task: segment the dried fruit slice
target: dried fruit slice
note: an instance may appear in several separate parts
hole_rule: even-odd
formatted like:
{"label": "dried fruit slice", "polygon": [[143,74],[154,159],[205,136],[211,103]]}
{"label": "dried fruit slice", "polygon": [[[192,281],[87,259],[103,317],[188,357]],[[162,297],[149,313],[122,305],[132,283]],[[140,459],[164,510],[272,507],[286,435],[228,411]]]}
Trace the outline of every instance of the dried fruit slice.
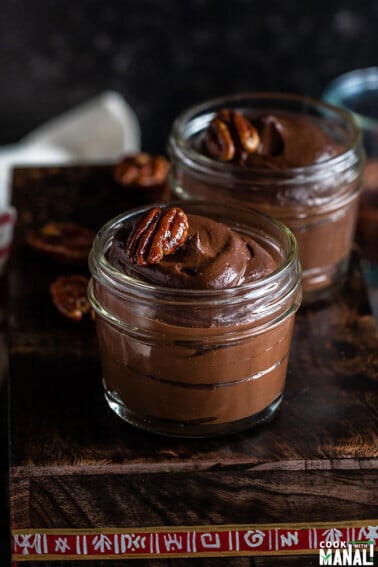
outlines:
{"label": "dried fruit slice", "polygon": [[60,276],[52,283],[50,287],[53,303],[63,316],[80,323],[84,316],[92,313],[92,309],[87,296],[87,289],[89,281],[85,276],[73,274],[75,275],[64,275]]}
{"label": "dried fruit slice", "polygon": [[49,222],[39,229],[29,231],[26,238],[27,243],[35,250],[48,256],[60,262],[86,264],[89,253],[91,249],[95,233],[89,229],[73,223],[63,222]]}

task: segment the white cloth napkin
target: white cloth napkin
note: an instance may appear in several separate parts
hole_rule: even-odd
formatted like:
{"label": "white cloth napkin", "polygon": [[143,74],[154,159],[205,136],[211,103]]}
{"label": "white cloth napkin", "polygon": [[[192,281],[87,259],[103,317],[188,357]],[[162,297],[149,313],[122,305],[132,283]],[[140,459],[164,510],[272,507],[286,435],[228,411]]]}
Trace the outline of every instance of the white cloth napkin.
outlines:
{"label": "white cloth napkin", "polygon": [[57,165],[77,163],[98,163],[117,159],[124,154],[140,151],[140,129],[136,114],[119,93],[107,91],[44,124],[24,138],[17,144],[0,147],[0,272],[7,258],[16,215],[14,208],[10,206],[11,171],[13,166],[42,165]]}

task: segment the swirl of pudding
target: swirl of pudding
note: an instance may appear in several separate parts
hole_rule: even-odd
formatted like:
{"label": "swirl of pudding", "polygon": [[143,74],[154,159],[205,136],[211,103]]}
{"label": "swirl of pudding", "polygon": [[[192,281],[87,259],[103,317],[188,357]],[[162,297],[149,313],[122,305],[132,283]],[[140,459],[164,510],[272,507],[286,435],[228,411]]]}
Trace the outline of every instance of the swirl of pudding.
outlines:
{"label": "swirl of pudding", "polygon": [[182,289],[224,289],[236,287],[263,277],[274,271],[277,267],[277,262],[270,253],[251,238],[234,230],[222,223],[197,214],[188,214],[188,232],[185,242],[172,254],[164,256],[159,262],[143,266],[137,266],[130,261],[127,244],[133,227],[129,225],[121,227],[116,233],[107,255],[108,261],[118,270],[129,275],[136,276],[142,280],[159,286]]}
{"label": "swirl of pudding", "polygon": [[[342,152],[341,144],[328,131],[309,116],[303,116],[286,113],[264,113],[257,115],[242,114],[235,110],[225,108],[220,110],[199,137],[198,151],[217,161],[227,162],[240,165],[244,167],[267,169],[281,169],[303,167],[309,166],[324,162],[338,155]],[[198,146],[195,141],[194,147]]]}
{"label": "swirl of pudding", "polygon": [[342,147],[328,132],[308,117],[277,113],[275,114],[263,114],[255,118],[251,117],[251,122],[255,125],[260,137],[260,143],[255,153],[247,154],[246,165],[250,167],[257,167],[270,169],[281,168],[302,167],[309,166],[326,161],[341,153]]}

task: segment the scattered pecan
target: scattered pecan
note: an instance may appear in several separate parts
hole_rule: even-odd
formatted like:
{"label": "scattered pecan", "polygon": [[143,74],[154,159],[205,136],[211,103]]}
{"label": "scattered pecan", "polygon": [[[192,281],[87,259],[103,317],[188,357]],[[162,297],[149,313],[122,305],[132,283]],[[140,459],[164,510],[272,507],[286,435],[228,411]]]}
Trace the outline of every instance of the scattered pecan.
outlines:
{"label": "scattered pecan", "polygon": [[27,243],[35,250],[49,256],[54,259],[60,262],[82,264],[86,263],[91,249],[95,233],[87,228],[78,225],[73,223],[59,222],[50,222],[39,229],[29,231],[26,238]]}
{"label": "scattered pecan", "polygon": [[114,178],[116,182],[126,187],[151,187],[159,185],[165,182],[167,176],[169,165],[168,161],[162,156],[152,156],[144,152],[124,157],[114,168]]}
{"label": "scattered pecan", "polygon": [[188,234],[188,218],[182,209],[178,207],[171,207],[164,209],[155,207],[150,210],[138,221],[130,234],[126,244],[128,255],[131,261],[141,266],[155,264],[161,261],[163,256],[172,254],[186,241]]}
{"label": "scattered pecan", "polygon": [[79,275],[61,275],[50,285],[50,290],[53,302],[57,309],[66,317],[79,323],[85,315],[92,315],[92,309],[87,296],[87,289],[89,281],[85,276]]}
{"label": "scattered pecan", "polygon": [[205,144],[207,152],[212,158],[222,161],[231,161],[235,159],[240,159],[245,154],[254,153],[258,148],[260,141],[259,135],[257,130],[247,118],[237,111],[226,109],[221,109],[211,121],[206,131],[205,138]]}

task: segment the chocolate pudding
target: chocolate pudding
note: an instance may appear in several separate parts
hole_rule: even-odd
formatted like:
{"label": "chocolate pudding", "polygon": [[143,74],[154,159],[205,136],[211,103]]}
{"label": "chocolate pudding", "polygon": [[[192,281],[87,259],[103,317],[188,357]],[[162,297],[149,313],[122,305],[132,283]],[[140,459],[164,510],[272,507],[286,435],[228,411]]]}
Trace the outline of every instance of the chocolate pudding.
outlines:
{"label": "chocolate pudding", "polygon": [[357,239],[361,252],[362,256],[371,262],[378,262],[378,170],[378,159],[371,158],[367,160],[365,168],[364,184],[360,204],[357,227]]}
{"label": "chocolate pudding", "polygon": [[[257,213],[199,204],[186,204],[187,231],[184,242],[157,262],[149,263],[143,235],[139,236],[137,225],[144,217],[130,213],[104,231],[112,234],[108,241],[100,236],[92,252],[90,264],[93,277],[89,296],[97,313],[97,327],[101,356],[106,399],[113,410],[130,423],[157,433],[188,436],[205,436],[231,433],[270,419],[280,404],[284,388],[294,316],[300,300],[299,272],[294,239],[283,227]],[[105,269],[107,281],[100,272],[96,258],[99,245],[104,248],[101,267]],[[109,285],[109,276],[115,277],[117,285]],[[139,240],[135,246],[135,232]]]}
{"label": "chocolate pudding", "polygon": [[192,108],[182,114],[174,123],[169,142],[174,190],[179,198],[192,198],[220,202],[239,202],[280,220],[292,230],[297,240],[303,275],[302,282],[305,298],[310,301],[327,294],[345,275],[356,223],[363,158],[359,132],[349,113],[303,97],[272,95],[247,95],[240,97],[227,97]]}
{"label": "chocolate pudding", "polygon": [[183,289],[225,289],[237,286],[264,277],[276,269],[281,258],[276,258],[249,237],[232,230],[224,224],[202,216],[188,214],[188,234],[186,242],[173,254],[166,256],[158,263],[137,268],[128,258],[127,242],[132,225],[121,227],[114,236],[112,244],[107,256],[109,263],[121,272],[130,275],[134,275],[142,280],[159,286]]}
{"label": "chocolate pudding", "polygon": [[[230,111],[238,114],[246,119],[246,123],[252,125],[258,135],[256,147],[251,151],[236,148],[234,157],[227,162],[236,163],[245,167],[268,169],[283,169],[310,166],[327,160],[342,153],[343,148],[339,142],[319,124],[310,117],[299,116],[288,112],[281,112],[254,114],[246,112],[242,114],[237,111]],[[212,146],[208,143],[207,128],[195,139],[193,139],[193,144],[197,151],[213,159],[225,162],[219,158],[216,150],[211,151]],[[320,189],[312,186],[311,190],[315,193]],[[302,196],[307,202],[308,194]],[[310,193],[310,198],[314,197]]]}

